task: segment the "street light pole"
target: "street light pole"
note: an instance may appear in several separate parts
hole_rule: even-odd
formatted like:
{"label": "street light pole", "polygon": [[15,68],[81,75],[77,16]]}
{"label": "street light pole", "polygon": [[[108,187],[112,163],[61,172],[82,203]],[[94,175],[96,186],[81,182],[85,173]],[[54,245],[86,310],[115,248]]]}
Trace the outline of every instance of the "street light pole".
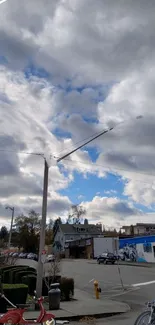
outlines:
{"label": "street light pole", "polygon": [[[43,266],[42,255],[44,248],[45,244],[45,240],[46,220],[47,206],[48,186],[48,176],[49,168],[46,159],[44,158],[45,159],[44,172],[44,182],[43,195],[42,212],[41,229],[40,234],[39,253],[38,266],[37,275],[36,292],[36,296],[39,297],[42,295],[42,288],[43,270]],[[68,153],[57,159],[57,163],[58,163],[69,156],[73,153],[82,148],[91,142],[103,135],[113,130],[117,125],[115,126],[103,131],[86,142],[78,147],[74,149]],[[134,118],[139,119],[143,117],[143,116],[139,115],[141,116],[137,116]]]}
{"label": "street light pole", "polygon": [[12,211],[11,222],[10,231],[9,236],[8,247],[10,250],[12,236],[12,232],[14,217],[14,209],[15,211],[14,207],[6,206],[6,209],[10,209]]}
{"label": "street light pole", "polygon": [[45,244],[45,237],[46,223],[47,205],[48,187],[48,176],[49,168],[46,160],[44,157],[44,178],[43,193],[42,212],[42,216],[40,234],[39,251],[38,266],[37,273],[36,292],[37,297],[41,297],[42,293],[42,287],[43,269],[42,252],[43,252]]}

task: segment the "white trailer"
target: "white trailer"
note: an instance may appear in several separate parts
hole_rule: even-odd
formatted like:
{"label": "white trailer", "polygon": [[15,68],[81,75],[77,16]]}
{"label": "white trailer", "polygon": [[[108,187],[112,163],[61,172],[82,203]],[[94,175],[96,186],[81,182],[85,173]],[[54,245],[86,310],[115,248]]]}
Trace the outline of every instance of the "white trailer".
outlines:
{"label": "white trailer", "polygon": [[116,253],[118,252],[119,246],[119,238],[109,237],[99,237],[97,238],[93,238],[93,252],[94,258],[95,258],[105,252]]}

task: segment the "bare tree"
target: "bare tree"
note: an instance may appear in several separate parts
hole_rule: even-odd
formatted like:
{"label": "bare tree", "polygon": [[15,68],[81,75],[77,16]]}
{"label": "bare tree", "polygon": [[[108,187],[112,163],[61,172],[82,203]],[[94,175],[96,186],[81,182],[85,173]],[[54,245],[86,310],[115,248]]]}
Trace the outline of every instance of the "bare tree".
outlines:
{"label": "bare tree", "polygon": [[54,261],[48,262],[50,263],[45,264],[44,271],[44,280],[46,285],[49,291],[51,283],[53,283],[56,279],[56,277],[60,275],[61,267],[61,261],[59,257],[55,257]]}
{"label": "bare tree", "polygon": [[69,215],[67,219],[67,223],[80,224],[82,220],[81,221],[82,215],[83,217],[86,213],[86,210],[80,205],[72,205],[71,209],[71,213]]}

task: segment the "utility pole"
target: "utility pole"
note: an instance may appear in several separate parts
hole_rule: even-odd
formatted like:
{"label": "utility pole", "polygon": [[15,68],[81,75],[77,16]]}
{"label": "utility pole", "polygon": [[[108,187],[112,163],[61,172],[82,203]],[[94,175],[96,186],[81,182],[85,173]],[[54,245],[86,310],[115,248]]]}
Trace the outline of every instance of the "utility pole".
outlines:
{"label": "utility pole", "polygon": [[46,223],[47,205],[48,187],[48,176],[49,168],[46,160],[44,157],[44,176],[43,193],[42,212],[41,226],[40,233],[39,253],[38,265],[37,276],[36,289],[36,293],[37,297],[41,297],[42,295],[42,288],[43,270],[42,253],[44,249],[45,243],[45,237]]}
{"label": "utility pole", "polygon": [[[45,244],[45,240],[46,220],[47,206],[48,186],[48,176],[49,168],[45,158],[44,173],[44,182],[43,195],[42,212],[41,229],[40,234],[39,253],[38,266],[37,275],[36,292],[36,296],[39,297],[42,295],[42,288],[43,272],[43,268],[42,253],[44,249]],[[57,160],[57,164],[58,163],[69,156],[73,153],[77,151],[96,139],[105,134],[113,130],[117,125],[114,127],[112,127],[99,133],[98,135],[94,136],[94,137],[83,144],[74,149],[61,157],[60,156]],[[137,119],[141,119],[143,116],[139,115],[141,116],[134,117]],[[126,121],[122,121],[124,122],[119,123],[117,124],[121,124]]]}
{"label": "utility pole", "polygon": [[12,211],[11,222],[10,230],[9,235],[8,247],[10,250],[12,236],[12,232],[14,217],[14,209],[15,211],[14,207],[6,206],[6,209],[10,209]]}

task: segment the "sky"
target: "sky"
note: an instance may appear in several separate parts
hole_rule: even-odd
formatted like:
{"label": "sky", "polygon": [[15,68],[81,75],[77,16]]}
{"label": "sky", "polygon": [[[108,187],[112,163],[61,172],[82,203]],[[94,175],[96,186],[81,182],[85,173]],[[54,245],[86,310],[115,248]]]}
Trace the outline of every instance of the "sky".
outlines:
{"label": "sky", "polygon": [[[44,159],[36,153],[43,154],[49,164],[48,218],[67,217],[72,204],[81,204],[86,210],[86,215],[90,223],[101,223],[106,227],[118,228],[138,222],[154,222],[155,218],[155,126],[155,41],[154,37],[155,23],[154,17],[155,1],[137,0],[95,0],[9,0],[0,2],[0,225],[10,226],[10,211],[5,209],[6,204],[15,207],[15,216],[33,209],[41,214],[44,164]],[[57,164],[57,159],[83,143],[95,134],[111,127],[115,128]],[[136,119],[141,114],[143,119]]]}

